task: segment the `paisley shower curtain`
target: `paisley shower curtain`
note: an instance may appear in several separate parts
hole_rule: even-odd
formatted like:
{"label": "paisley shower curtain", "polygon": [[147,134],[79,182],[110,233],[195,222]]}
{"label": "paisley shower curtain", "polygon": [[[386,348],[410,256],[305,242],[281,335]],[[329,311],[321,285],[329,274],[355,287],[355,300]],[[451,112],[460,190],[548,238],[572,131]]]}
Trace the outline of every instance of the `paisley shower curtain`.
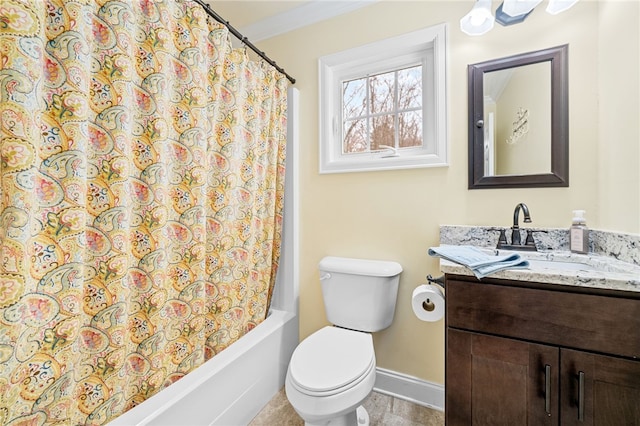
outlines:
{"label": "paisley shower curtain", "polygon": [[278,264],[283,202],[287,80],[265,63],[251,61],[244,50],[231,47],[227,28],[208,17],[202,7],[189,0],[0,0],[0,425],[104,424],[179,379],[242,336],[265,318]]}

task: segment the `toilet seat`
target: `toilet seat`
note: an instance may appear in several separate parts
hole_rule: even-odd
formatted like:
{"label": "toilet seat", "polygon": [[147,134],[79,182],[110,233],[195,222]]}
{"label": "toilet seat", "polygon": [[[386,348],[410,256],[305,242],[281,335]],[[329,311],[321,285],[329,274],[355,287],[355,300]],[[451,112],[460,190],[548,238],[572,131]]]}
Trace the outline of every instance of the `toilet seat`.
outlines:
{"label": "toilet seat", "polygon": [[371,334],[331,326],[327,326],[308,337],[297,347],[292,356],[289,367],[291,382],[299,391],[307,395],[318,396],[328,396],[343,392],[355,386],[367,377],[375,367],[375,356]]}

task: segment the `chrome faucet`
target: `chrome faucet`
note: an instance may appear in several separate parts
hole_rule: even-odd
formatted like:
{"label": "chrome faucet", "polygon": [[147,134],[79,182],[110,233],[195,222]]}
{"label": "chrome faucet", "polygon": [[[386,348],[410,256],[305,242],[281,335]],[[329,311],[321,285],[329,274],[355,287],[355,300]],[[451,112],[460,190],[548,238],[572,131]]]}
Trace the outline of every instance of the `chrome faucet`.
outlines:
{"label": "chrome faucet", "polygon": [[[528,207],[523,202],[516,205],[513,216],[513,220],[511,240],[511,244],[508,245],[504,229],[497,229],[501,232],[498,240],[497,249],[526,250],[529,251],[537,251],[537,250],[533,236],[533,230],[527,230],[527,236],[524,244],[522,243],[519,222],[519,214],[521,209],[524,215],[524,223],[532,223]],[[543,231],[535,231],[539,233]]]}

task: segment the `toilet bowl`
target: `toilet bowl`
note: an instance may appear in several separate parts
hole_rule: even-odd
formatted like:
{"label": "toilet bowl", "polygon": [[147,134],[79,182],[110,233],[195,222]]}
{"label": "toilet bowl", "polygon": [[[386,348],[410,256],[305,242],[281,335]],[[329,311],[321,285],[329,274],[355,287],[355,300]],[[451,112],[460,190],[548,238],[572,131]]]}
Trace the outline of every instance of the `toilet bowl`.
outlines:
{"label": "toilet bowl", "polygon": [[327,318],[333,325],[324,327],[307,337],[294,351],[287,372],[285,383],[285,391],[292,406],[308,426],[367,426],[369,422],[368,414],[361,404],[370,394],[375,383],[376,371],[376,361],[371,333],[387,328],[393,320],[398,290],[399,276],[402,271],[402,266],[395,262],[335,257],[322,258],[319,265],[320,279]]}
{"label": "toilet bowl", "polygon": [[332,326],[327,326],[311,335],[298,346],[291,359],[286,377],[285,390],[291,404],[308,426],[314,425],[351,426],[356,425],[365,426],[369,424],[367,411],[360,407],[363,401],[371,394],[375,381],[375,356],[372,337],[369,333],[350,330]]}

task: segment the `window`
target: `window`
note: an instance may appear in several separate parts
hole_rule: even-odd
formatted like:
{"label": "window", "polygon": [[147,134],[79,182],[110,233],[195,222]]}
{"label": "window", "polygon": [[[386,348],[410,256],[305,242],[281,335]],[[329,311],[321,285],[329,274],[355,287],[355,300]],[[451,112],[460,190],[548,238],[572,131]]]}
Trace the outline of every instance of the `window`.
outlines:
{"label": "window", "polygon": [[323,57],[319,60],[320,74],[320,173],[329,173],[441,166],[447,166],[446,97],[445,68],[446,23],[437,26]]}

